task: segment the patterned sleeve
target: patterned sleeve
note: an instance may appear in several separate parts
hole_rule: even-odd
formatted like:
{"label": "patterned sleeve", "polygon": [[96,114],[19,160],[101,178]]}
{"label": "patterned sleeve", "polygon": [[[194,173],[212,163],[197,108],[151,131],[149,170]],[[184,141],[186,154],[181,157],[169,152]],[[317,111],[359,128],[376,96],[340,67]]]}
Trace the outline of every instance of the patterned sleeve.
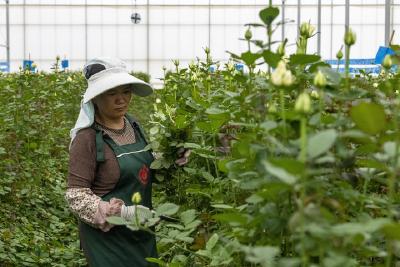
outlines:
{"label": "patterned sleeve", "polygon": [[98,228],[105,232],[109,231],[113,226],[106,222],[106,218],[109,216],[119,216],[121,211],[121,206],[125,203],[119,199],[113,198],[109,201],[102,201],[100,197],[96,195],[88,188],[68,188],[65,195],[65,198],[70,208],[75,215],[84,222],[90,225],[95,228]]}
{"label": "patterned sleeve", "polygon": [[72,212],[80,219],[84,222],[88,224],[97,228],[94,222],[95,215],[100,204],[101,198],[93,193],[89,188],[68,188],[65,194],[65,198]]}

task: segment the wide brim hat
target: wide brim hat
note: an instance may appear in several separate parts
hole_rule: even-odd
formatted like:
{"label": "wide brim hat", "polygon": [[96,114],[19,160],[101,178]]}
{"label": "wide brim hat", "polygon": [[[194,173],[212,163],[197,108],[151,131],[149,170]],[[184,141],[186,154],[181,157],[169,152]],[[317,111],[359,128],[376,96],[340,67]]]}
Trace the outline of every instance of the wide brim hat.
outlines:
{"label": "wide brim hat", "polygon": [[121,59],[103,58],[96,58],[89,61],[84,67],[83,72],[88,82],[88,86],[83,98],[83,103],[87,103],[97,96],[113,88],[123,85],[132,85],[132,90],[133,94],[143,97],[150,95],[153,91],[152,86],[144,81],[139,79],[128,73],[125,63]]}

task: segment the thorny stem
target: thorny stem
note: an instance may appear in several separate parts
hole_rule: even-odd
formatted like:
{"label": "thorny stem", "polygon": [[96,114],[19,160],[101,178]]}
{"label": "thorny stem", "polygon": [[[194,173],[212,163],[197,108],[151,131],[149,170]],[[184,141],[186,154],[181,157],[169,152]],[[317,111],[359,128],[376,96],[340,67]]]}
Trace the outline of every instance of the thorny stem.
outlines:
{"label": "thorny stem", "polygon": [[285,108],[285,102],[283,89],[280,89],[280,101],[281,117],[283,121],[283,134],[285,141],[287,138],[286,119]]}
{"label": "thorny stem", "polygon": [[[304,228],[305,224],[305,216],[304,212],[305,200],[305,190],[306,178],[306,174],[303,174],[303,184],[301,185],[300,200],[300,206],[299,213],[300,211],[301,233],[301,254],[302,264],[304,267],[308,266],[308,257],[305,246],[305,232]],[[299,158],[302,163],[306,163],[307,151],[307,119],[305,115],[303,115],[300,122],[300,146],[301,148]]]}
{"label": "thorny stem", "polygon": [[351,46],[347,45],[345,47],[345,65],[345,87],[346,91],[349,91],[350,87],[349,78],[349,69],[350,47]]}

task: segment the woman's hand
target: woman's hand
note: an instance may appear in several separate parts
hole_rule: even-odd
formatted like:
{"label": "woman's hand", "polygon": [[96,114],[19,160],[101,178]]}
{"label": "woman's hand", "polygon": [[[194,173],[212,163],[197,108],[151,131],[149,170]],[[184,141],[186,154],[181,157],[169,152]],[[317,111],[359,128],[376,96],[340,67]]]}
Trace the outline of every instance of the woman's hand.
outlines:
{"label": "woman's hand", "polygon": [[188,163],[190,154],[191,154],[191,150],[190,149],[186,149],[181,147],[181,148],[178,149],[178,156],[179,158],[174,162],[179,166],[183,166]]}

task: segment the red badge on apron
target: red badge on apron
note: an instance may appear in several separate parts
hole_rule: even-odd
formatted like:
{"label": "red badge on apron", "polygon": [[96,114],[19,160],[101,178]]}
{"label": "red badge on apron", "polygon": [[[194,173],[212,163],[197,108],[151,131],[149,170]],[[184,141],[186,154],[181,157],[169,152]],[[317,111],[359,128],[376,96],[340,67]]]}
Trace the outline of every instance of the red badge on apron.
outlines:
{"label": "red badge on apron", "polygon": [[144,164],[139,171],[138,175],[139,177],[140,182],[144,185],[147,185],[148,181],[149,172],[149,168]]}

